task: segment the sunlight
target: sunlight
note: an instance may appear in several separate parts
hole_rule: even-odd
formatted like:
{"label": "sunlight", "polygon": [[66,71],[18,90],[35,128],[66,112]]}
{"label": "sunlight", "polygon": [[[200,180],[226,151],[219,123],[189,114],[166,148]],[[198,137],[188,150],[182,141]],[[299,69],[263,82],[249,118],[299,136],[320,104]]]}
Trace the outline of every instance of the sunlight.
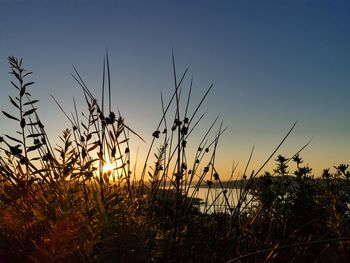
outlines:
{"label": "sunlight", "polygon": [[115,164],[110,163],[109,159],[104,165],[103,168],[103,173],[111,174],[112,172],[115,168]]}
{"label": "sunlight", "polygon": [[107,159],[105,163],[102,168],[102,173],[104,176],[106,181],[107,180],[111,181],[110,180],[114,181],[122,176],[122,172],[123,173],[121,169],[122,169],[123,164],[122,160],[119,159],[112,161],[108,159]]}

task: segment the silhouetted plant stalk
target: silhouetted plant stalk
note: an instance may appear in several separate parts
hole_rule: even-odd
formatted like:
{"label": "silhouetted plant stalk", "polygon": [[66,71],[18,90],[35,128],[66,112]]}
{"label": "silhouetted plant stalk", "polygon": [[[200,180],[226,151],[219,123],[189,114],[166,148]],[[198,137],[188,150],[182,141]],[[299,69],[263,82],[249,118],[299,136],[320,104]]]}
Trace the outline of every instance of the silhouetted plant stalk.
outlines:
{"label": "silhouetted plant stalk", "polygon": [[[124,144],[128,144],[129,137],[125,131],[125,129],[139,137],[135,132],[125,125],[124,120],[121,116],[117,117],[114,112],[110,111],[107,116],[104,109],[99,107],[97,100],[91,93],[76,69],[75,70],[76,76],[73,76],[83,90],[85,99],[88,106],[89,112],[88,118],[83,113],[83,117],[87,118],[87,123],[79,122],[78,114],[76,112],[76,117],[72,119],[67,115],[61,107],[60,108],[71,122],[76,138],[81,138],[80,143],[77,143],[77,147],[82,148],[81,156],[83,160],[88,157],[91,157],[90,153],[97,148],[97,152],[99,163],[98,167],[100,176],[99,177],[99,181],[102,191],[104,187],[102,187],[104,184],[110,182],[103,176],[103,166],[109,158],[112,162],[121,161],[123,165],[115,169],[116,173],[120,173],[121,169],[123,171],[119,176],[126,179],[131,177],[126,176],[126,167],[128,163],[126,156],[129,156],[130,149],[126,147],[124,153],[121,147]],[[102,90],[104,90],[105,82],[106,77],[108,80],[108,88],[110,91],[110,81],[108,55],[104,61],[103,80]],[[104,96],[102,96],[102,105],[104,105]],[[106,65],[107,67],[107,77],[105,70]],[[93,139],[97,139],[93,142],[88,141]],[[130,181],[128,180],[128,187],[130,187]],[[55,100],[58,105],[59,105],[56,99]]]}
{"label": "silhouetted plant stalk", "polygon": [[[7,112],[2,111],[6,117],[17,122],[19,126],[17,133],[20,135],[20,140],[14,136],[4,135],[9,141],[1,137],[1,139],[6,145],[8,149],[1,148],[7,157],[1,157],[1,167],[2,173],[12,185],[15,191],[27,193],[25,195],[21,195],[24,207],[30,208],[37,205],[47,216],[54,217],[51,211],[45,208],[46,200],[38,198],[35,194],[35,188],[32,184],[39,179],[47,182],[46,176],[49,172],[44,168],[38,169],[33,162],[40,160],[44,156],[50,156],[50,147],[47,141],[47,137],[42,124],[36,112],[37,108],[33,107],[39,100],[31,100],[31,95],[28,91],[29,86],[33,85],[35,82],[26,82],[26,78],[32,73],[26,71],[22,65],[22,60],[19,60],[14,57],[9,57],[9,61],[11,73],[15,78],[18,83],[11,81],[11,85],[17,90],[19,95],[14,98],[9,97],[11,103],[18,112],[17,116],[12,115]],[[28,141],[29,139],[33,140],[32,145]],[[39,156],[35,156],[33,152],[37,152]],[[33,115],[36,121],[32,121]]]}
{"label": "silhouetted plant stalk", "polygon": [[[22,67],[22,60],[9,57],[10,70],[15,80],[11,84],[19,95],[10,98],[10,102],[16,112],[2,111],[4,116],[17,124],[16,134],[0,136],[0,261],[8,262],[2,258],[6,253],[13,262],[48,262],[52,261],[99,262],[117,258],[121,261],[169,261],[175,258],[182,262],[191,259],[195,262],[233,262],[247,260],[254,262],[309,259],[314,255],[341,261],[348,259],[349,237],[350,172],[347,163],[334,166],[335,172],[325,168],[320,179],[313,177],[312,170],[298,154],[311,142],[306,144],[290,158],[280,155],[274,156],[295,127],[295,122],[272,153],[257,171],[249,171],[255,147],[251,151],[243,173],[236,173],[237,164],[233,164],[229,181],[224,181],[216,164],[219,141],[226,128],[215,118],[200,138],[198,145],[193,145],[194,134],[199,135],[198,126],[206,116],[200,110],[211,89],[211,84],[196,105],[192,105],[193,89],[193,79],[189,79],[188,92],[186,91],[187,69],[178,77],[173,54],[172,59],[174,87],[170,100],[166,103],[161,92],[161,118],[152,136],[152,140],[140,175],[136,173],[136,164],[132,167],[129,141],[133,135],[143,139],[129,127],[121,115],[112,111],[110,66],[107,54],[103,61],[102,88],[101,102],[93,95],[75,67],[73,77],[81,88],[87,109],[81,114],[73,97],[74,113],[67,113],[56,98],[52,97],[69,122],[71,127],[62,131],[58,144],[52,147],[37,112],[37,100],[32,100],[28,91],[33,82],[27,82],[28,72]],[[197,208],[197,193],[202,186],[207,186],[202,206]],[[276,161],[276,170],[261,174],[262,170],[271,159]],[[104,166],[108,161],[115,165],[113,170],[104,171]]]}

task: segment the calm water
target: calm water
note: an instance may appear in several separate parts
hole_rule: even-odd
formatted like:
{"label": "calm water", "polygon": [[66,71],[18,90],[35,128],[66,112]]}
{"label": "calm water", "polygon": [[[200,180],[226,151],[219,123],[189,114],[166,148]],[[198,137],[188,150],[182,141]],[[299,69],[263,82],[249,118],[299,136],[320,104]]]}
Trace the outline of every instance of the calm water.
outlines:
{"label": "calm water", "polygon": [[[202,200],[200,207],[201,212],[206,212],[210,213],[217,212],[229,212],[229,208],[234,208],[237,204],[239,196],[240,189],[235,188],[227,189],[226,199],[221,188],[211,188],[208,192],[208,188],[199,188],[197,192],[195,193],[194,197],[199,198]],[[189,193],[189,197],[195,191],[195,187],[191,187]],[[247,199],[250,199],[250,196],[248,195]]]}

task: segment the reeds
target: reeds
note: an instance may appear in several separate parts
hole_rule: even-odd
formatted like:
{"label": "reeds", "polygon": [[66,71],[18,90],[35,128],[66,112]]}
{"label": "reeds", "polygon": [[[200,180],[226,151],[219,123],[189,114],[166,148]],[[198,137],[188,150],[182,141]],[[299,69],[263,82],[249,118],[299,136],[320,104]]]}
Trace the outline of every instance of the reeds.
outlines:
{"label": "reeds", "polygon": [[[197,129],[206,116],[201,110],[213,86],[209,85],[197,103],[193,105],[194,81],[187,78],[188,70],[179,75],[172,55],[174,90],[169,100],[160,95],[162,111],[140,174],[135,174],[131,157],[130,140],[144,140],[124,119],[121,114],[113,111],[111,97],[112,87],[109,60],[107,54],[104,60],[100,102],[91,92],[78,71],[74,68],[74,78],[81,90],[87,108],[81,113],[73,98],[73,113],[66,112],[56,97],[51,96],[71,124],[68,129],[63,128],[59,144],[51,145],[38,113],[38,101],[33,99],[29,91],[34,82],[26,81],[31,73],[24,69],[22,61],[13,57],[9,57],[10,73],[15,77],[11,84],[17,93],[9,98],[13,110],[2,111],[5,118],[17,123],[16,134],[0,136],[0,262],[60,262],[64,260],[72,262],[108,262],[116,259],[121,262],[169,261],[194,262],[275,262],[288,261],[321,262],[328,261],[339,262],[347,260],[349,255],[350,177],[349,166],[344,164],[335,167],[335,172],[326,169],[320,179],[313,177],[311,168],[303,165],[303,161],[299,154],[309,143],[304,146],[290,159],[278,154],[274,172],[261,174],[265,166],[275,155],[296,125],[291,127],[273,152],[256,172],[249,169],[253,154],[253,148],[243,172],[238,174],[234,164],[228,181],[224,181],[217,166],[217,154],[220,138],[226,129],[217,116],[205,131]],[[196,198],[198,191],[205,191],[205,197],[200,205]],[[105,170],[105,163],[112,163],[113,169]],[[196,146],[194,138],[201,138]],[[294,164],[294,173],[290,172]]]}

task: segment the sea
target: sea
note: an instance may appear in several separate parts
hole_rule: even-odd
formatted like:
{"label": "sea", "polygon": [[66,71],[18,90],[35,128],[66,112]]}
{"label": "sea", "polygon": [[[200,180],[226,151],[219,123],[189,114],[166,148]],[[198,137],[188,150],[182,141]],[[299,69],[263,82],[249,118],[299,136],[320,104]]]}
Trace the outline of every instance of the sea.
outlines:
{"label": "sea", "polygon": [[[195,198],[192,203],[203,213],[229,213],[233,211],[237,205],[241,195],[243,191],[239,188],[230,188],[225,191],[221,188],[211,187],[213,188],[204,187],[196,188],[193,186],[191,186],[188,192],[188,197],[193,197]],[[243,207],[250,204],[251,195],[248,194],[243,203],[242,201],[241,207]]]}

